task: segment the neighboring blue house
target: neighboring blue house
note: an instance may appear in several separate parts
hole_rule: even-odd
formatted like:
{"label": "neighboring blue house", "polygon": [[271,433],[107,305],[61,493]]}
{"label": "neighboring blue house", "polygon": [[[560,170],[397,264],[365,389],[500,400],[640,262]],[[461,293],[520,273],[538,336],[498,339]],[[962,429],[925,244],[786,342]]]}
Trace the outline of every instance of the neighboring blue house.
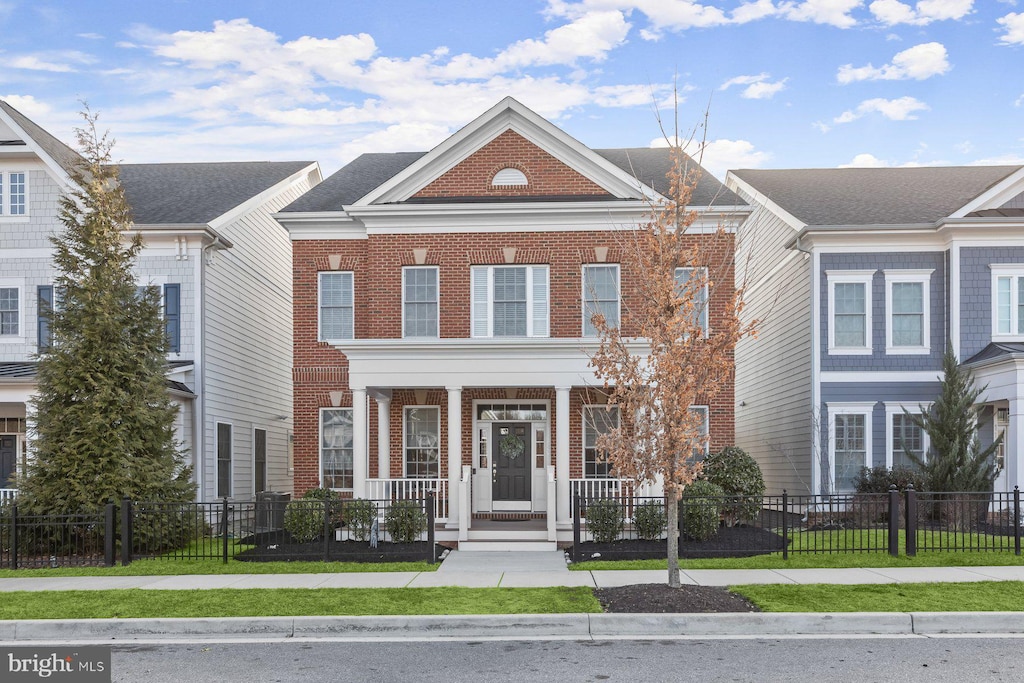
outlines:
{"label": "neighboring blue house", "polygon": [[758,338],[741,341],[736,352],[736,442],[760,461],[770,492],[823,493],[850,491],[860,467],[905,464],[903,445],[922,454],[928,450],[928,438],[903,413],[927,407],[937,396],[947,339],[959,359],[974,370],[978,386],[986,386],[978,405],[979,430],[984,443],[1005,431],[997,491],[1024,484],[1024,166],[775,170],[730,171],[726,185],[757,209],[739,230],[737,277],[746,276],[746,315],[763,320]]}

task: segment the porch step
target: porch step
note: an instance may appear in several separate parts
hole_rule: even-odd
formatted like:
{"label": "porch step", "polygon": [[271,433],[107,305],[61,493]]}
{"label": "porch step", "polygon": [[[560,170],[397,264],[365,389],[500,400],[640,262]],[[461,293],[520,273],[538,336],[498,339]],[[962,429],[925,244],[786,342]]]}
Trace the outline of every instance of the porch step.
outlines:
{"label": "porch step", "polygon": [[509,540],[470,540],[468,541],[460,541],[458,547],[459,552],[551,552],[557,550],[557,544],[553,541]]}
{"label": "porch step", "polygon": [[547,541],[547,530],[509,529],[475,529],[471,527],[468,531],[468,537],[470,541]]}

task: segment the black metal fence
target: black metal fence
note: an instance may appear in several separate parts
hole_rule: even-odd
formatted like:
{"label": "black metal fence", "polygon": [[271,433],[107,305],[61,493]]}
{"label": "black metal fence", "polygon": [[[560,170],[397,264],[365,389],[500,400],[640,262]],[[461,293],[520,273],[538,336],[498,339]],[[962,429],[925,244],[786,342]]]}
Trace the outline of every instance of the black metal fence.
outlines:
{"label": "black metal fence", "polygon": [[[1020,492],[942,493],[907,491],[899,492],[894,487],[887,493],[793,496],[735,497],[685,497],[679,501],[679,554],[681,558],[736,557],[778,553],[786,560],[793,553],[879,553],[915,555],[920,552],[957,551],[1013,552],[1020,556],[1022,527]],[[573,561],[664,556],[667,523],[663,498],[626,497],[573,499]]]}
{"label": "black metal fence", "polygon": [[12,569],[46,567],[127,565],[139,559],[193,560],[310,561],[436,561],[434,494],[430,492],[416,500],[278,500],[194,502],[182,504],[123,500],[120,505],[106,504],[102,513],[89,515],[25,515],[15,505],[0,506],[0,567]]}

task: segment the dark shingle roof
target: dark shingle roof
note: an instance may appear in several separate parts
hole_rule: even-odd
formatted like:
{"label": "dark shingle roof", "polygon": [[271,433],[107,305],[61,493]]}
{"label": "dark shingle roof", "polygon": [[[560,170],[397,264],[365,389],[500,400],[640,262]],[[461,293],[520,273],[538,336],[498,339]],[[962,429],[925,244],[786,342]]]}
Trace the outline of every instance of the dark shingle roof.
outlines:
{"label": "dark shingle roof", "polygon": [[154,164],[120,164],[120,178],[137,224],[206,224],[313,163],[306,161],[278,162],[254,162],[178,163]]}
{"label": "dark shingle roof", "polygon": [[76,166],[81,160],[80,155],[42,128],[26,117],[5,101],[0,100],[0,106],[15,122],[29,136],[69,175],[73,175]]}
{"label": "dark shingle roof", "polygon": [[[290,213],[295,212],[341,211],[343,206],[352,204],[420,159],[427,152],[405,152],[401,153],[369,153],[361,155],[281,211]],[[666,174],[670,168],[669,150],[665,148],[629,148],[625,149],[599,149],[593,151],[662,194],[668,191]],[[718,206],[743,204],[740,199],[709,173],[704,173],[690,203],[695,206]]]}
{"label": "dark shingle roof", "polygon": [[963,362],[964,365],[971,365],[1004,357],[1020,356],[1024,356],[1024,343],[1014,342],[991,342],[986,347],[970,358]]}
{"label": "dark shingle roof", "polygon": [[977,166],[969,167],[869,168],[770,170],[738,170],[731,172],[807,225],[886,225],[929,224],[948,216],[1021,167],[1017,166]]}

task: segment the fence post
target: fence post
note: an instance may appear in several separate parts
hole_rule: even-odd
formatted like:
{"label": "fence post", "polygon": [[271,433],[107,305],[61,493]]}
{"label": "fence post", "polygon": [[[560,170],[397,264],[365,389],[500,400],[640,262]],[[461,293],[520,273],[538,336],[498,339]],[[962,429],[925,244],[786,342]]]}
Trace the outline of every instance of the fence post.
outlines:
{"label": "fence post", "polygon": [[786,489],[784,489],[782,495],[782,525],[783,547],[783,559],[788,561],[788,549],[789,545],[788,528],[788,493]]}
{"label": "fence post", "polygon": [[580,514],[581,510],[580,499],[578,495],[574,495],[572,507],[573,513],[573,540],[572,561],[575,563],[579,562],[579,557],[580,551],[579,547],[581,542],[581,523]]}
{"label": "fence post", "polygon": [[898,534],[899,530],[899,495],[896,485],[891,484],[888,493],[888,550],[890,555],[894,557],[898,556],[899,552]]}
{"label": "fence post", "polygon": [[116,505],[113,503],[108,503],[105,507],[104,557],[105,559],[105,566],[110,567],[114,566],[116,562],[115,543],[115,533]]}
{"label": "fence post", "polygon": [[331,513],[331,502],[330,495],[326,495],[323,500],[324,510],[323,540],[322,555],[322,561],[329,561],[330,551]]}
{"label": "fence post", "polygon": [[906,534],[905,545],[906,555],[910,557],[916,556],[917,544],[916,534],[918,517],[917,512],[917,497],[912,482],[905,491],[905,496]]}
{"label": "fence post", "polygon": [[15,503],[11,509],[11,529],[10,534],[11,548],[10,569],[18,569],[18,507]]}
{"label": "fence post", "polygon": [[1014,539],[1015,555],[1021,555],[1021,530],[1020,491],[1018,486],[1015,486],[1013,498],[1014,530]]}
{"label": "fence post", "polygon": [[436,561],[435,540],[435,492],[431,490],[426,492],[427,538],[429,554],[429,563],[433,565]]}
{"label": "fence post", "polygon": [[222,560],[224,564],[228,564],[229,544],[228,538],[229,530],[229,511],[228,498],[223,496],[222,500],[221,523],[222,545]]}
{"label": "fence post", "polygon": [[132,504],[129,498],[124,497],[121,502],[121,560],[122,566],[128,566],[132,561],[132,547],[133,543],[132,524]]}

